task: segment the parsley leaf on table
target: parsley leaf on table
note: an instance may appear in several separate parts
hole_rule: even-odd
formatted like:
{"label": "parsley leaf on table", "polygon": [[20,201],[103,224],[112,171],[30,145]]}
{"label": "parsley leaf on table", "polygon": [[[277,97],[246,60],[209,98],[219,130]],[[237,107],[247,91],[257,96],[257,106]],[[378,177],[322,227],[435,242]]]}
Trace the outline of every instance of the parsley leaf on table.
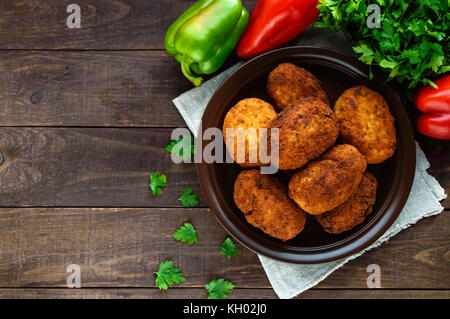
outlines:
{"label": "parsley leaf on table", "polygon": [[236,248],[235,244],[229,237],[223,242],[222,246],[221,251],[220,251],[222,255],[229,257],[227,258],[229,259],[237,254],[238,252]]}
{"label": "parsley leaf on table", "polygon": [[150,177],[150,182],[149,187],[151,188],[153,195],[159,195],[163,193],[163,192],[160,187],[168,186],[167,185],[166,176],[163,174],[152,173]]}
{"label": "parsley leaf on table", "polygon": [[170,285],[181,283],[185,281],[183,274],[179,272],[179,269],[174,266],[172,261],[167,261],[160,264],[159,269],[155,274],[157,275],[156,281],[156,285],[162,290],[167,290]]}
{"label": "parsley leaf on table", "polygon": [[173,237],[177,240],[183,242],[183,243],[188,242],[188,244],[193,244],[198,242],[197,235],[197,233],[195,229],[191,223],[186,223],[178,229],[173,233]]}
{"label": "parsley leaf on table", "polygon": [[208,299],[226,299],[228,295],[228,294],[235,286],[230,282],[226,281],[223,279],[213,279],[209,284],[205,285],[205,287],[208,293]]}
{"label": "parsley leaf on table", "polygon": [[182,194],[180,198],[177,199],[181,202],[184,207],[191,207],[195,206],[199,204],[199,200],[197,195],[192,193],[192,189],[190,188],[185,188],[182,190]]}
{"label": "parsley leaf on table", "polygon": [[187,160],[192,156],[190,155],[195,153],[194,139],[192,135],[186,135],[174,141],[171,141],[169,145],[166,147],[166,151],[183,157],[184,160]]}

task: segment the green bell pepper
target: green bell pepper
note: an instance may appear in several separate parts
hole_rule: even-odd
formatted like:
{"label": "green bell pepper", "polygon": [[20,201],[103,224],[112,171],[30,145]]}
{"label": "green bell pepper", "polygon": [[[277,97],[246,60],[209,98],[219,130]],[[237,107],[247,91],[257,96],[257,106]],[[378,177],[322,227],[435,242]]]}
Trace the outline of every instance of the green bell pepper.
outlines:
{"label": "green bell pepper", "polygon": [[201,76],[193,75],[210,74],[218,70],[223,64],[238,42],[245,29],[249,19],[249,14],[245,7],[243,7],[241,0],[199,0],[183,13],[169,28],[165,36],[164,44],[166,49],[181,65],[183,74],[196,86],[200,86],[203,80]]}

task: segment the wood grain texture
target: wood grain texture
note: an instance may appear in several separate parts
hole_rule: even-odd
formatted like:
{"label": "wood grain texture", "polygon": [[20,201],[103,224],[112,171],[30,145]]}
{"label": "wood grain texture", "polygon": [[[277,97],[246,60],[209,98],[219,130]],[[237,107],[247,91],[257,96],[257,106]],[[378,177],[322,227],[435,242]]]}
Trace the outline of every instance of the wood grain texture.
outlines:
{"label": "wood grain texture", "polygon": [[[70,264],[78,264],[81,268],[81,283],[83,288],[128,287],[155,288],[153,273],[162,261],[173,260],[186,277],[186,281],[177,287],[202,287],[212,279],[222,277],[233,282],[238,288],[271,288],[267,278],[256,255],[237,243],[238,256],[229,260],[220,254],[221,243],[228,236],[208,209],[150,209],[140,208],[126,209],[110,208],[106,209],[80,208],[1,208],[0,213],[0,287],[6,288],[23,287],[66,287],[66,267]],[[350,262],[320,283],[316,288],[366,288],[367,273],[366,269],[369,264],[378,264],[381,268],[381,288],[419,289],[450,289],[450,279],[448,275],[450,257],[450,248],[448,240],[450,229],[450,214],[446,212],[438,216],[427,218],[397,235],[386,244]],[[173,231],[184,223],[189,221],[197,228],[199,242],[195,245],[181,244],[172,238]]]}
{"label": "wood grain texture", "polygon": [[[196,175],[194,164],[174,164],[165,149],[170,140],[172,130],[166,128],[36,128],[2,127],[0,131],[0,151],[5,159],[0,166],[0,207],[19,206],[130,207],[181,207],[178,199],[183,187],[190,187],[201,197],[200,187]],[[429,159],[432,164],[430,172],[437,177],[445,189],[450,190],[450,180],[448,172],[448,164],[443,160],[440,152],[434,154],[430,153]],[[150,172],[161,172],[167,175],[169,186],[164,188],[164,195],[153,196],[147,186]],[[202,200],[200,206],[205,207],[206,203]]]}
{"label": "wood grain texture", "polygon": [[[69,0],[26,0],[22,1],[8,0],[1,0],[0,5],[0,48],[5,49],[92,49],[113,50],[124,49],[162,49],[165,31],[176,18],[194,2],[190,0],[85,0],[75,1],[81,7],[81,29],[69,29],[66,24],[66,20],[69,15],[66,11],[68,5],[75,2]],[[252,9],[257,0],[244,0],[245,7]]]}
{"label": "wood grain texture", "polygon": [[[171,288],[167,291],[162,292],[155,288],[132,289],[128,288],[116,289],[112,288],[104,289],[36,289],[32,288],[22,289],[16,289],[0,288],[0,299],[110,299],[186,299],[186,295],[191,299],[206,299],[206,293],[204,288]],[[317,289],[310,289],[293,299],[392,299],[450,299],[450,290],[399,290],[377,289],[352,289],[348,290],[344,289],[337,290]],[[274,299],[278,298],[273,289],[246,289],[236,288],[229,294],[228,299]]]}
{"label": "wood grain texture", "polygon": [[0,98],[2,105],[0,112],[0,126],[160,126],[186,126],[171,100],[193,86],[184,78],[179,65],[165,51],[125,52],[104,51],[100,52],[85,51],[81,52],[29,51],[1,51],[0,56]]}
{"label": "wood grain texture", "polygon": [[[151,207],[180,207],[181,203],[178,200],[184,187],[190,187],[202,198],[194,164],[174,164],[169,153],[165,149],[170,140],[171,129],[121,129],[73,128],[69,129],[59,128],[0,128],[0,150],[5,158],[0,168],[0,206],[32,206]],[[163,188],[163,194],[154,196],[148,186],[151,172],[159,172],[167,175],[168,186]],[[202,200],[200,206],[206,206]]]}
{"label": "wood grain texture", "polygon": [[[0,51],[0,98],[3,102],[0,111],[0,126],[129,126],[156,126],[160,127],[175,126],[186,126],[171,100],[194,86],[182,75],[180,65],[164,51],[13,51]],[[322,40],[317,30],[308,30],[297,42],[301,44],[329,46],[333,38],[325,32]],[[227,60],[221,71],[234,64],[238,59],[233,53]]]}
{"label": "wood grain texture", "polygon": [[[162,49],[165,30],[194,0],[81,0],[76,2],[82,8],[82,28],[77,30],[66,28],[66,6],[74,1],[58,0],[3,0],[0,4],[0,163],[0,220],[0,298],[205,298],[204,285],[213,278],[224,277],[237,285],[230,298],[276,298],[255,253],[238,244],[239,255],[229,261],[219,254],[220,244],[228,236],[207,208],[182,209],[177,199],[183,187],[190,187],[201,196],[193,164],[172,165],[169,154],[164,150],[170,139],[171,127],[186,125],[170,100],[193,87],[183,76],[177,63]],[[397,235],[386,244],[350,262],[312,289],[302,294],[299,298],[450,298],[449,258],[450,211],[438,216],[428,218]],[[450,143],[416,135],[431,164],[429,171],[450,193]],[[173,259],[186,276],[187,282],[164,293],[155,288],[153,274],[160,262],[167,259]],[[171,236],[172,232],[186,221],[193,222],[199,233],[199,244],[192,246],[178,243]],[[81,265],[83,289],[65,290],[66,268],[71,262]],[[148,188],[149,174],[155,171],[166,173],[169,185],[161,196],[153,196]],[[382,289],[366,290],[366,266],[380,264]],[[321,40],[304,33],[299,43],[322,45]],[[252,9],[257,0],[243,0],[247,8]],[[226,65],[231,65],[236,59],[231,56]],[[442,203],[450,209],[450,198]],[[201,197],[200,208],[207,205]]]}

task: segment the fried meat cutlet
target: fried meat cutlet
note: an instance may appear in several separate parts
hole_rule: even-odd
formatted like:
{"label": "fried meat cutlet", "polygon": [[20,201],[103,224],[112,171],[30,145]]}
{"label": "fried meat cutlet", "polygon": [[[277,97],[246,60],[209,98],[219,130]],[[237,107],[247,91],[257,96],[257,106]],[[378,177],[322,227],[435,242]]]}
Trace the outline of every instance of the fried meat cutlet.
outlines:
{"label": "fried meat cutlet", "polygon": [[371,90],[364,86],[356,86],[345,91],[338,99],[335,104],[334,111],[340,126],[340,132],[343,142],[354,146],[365,156],[367,163],[372,164],[381,163],[393,155],[396,148],[396,130],[394,124],[394,119],[390,112],[386,100],[378,93]]}
{"label": "fried meat cutlet", "polygon": [[267,85],[267,90],[269,95],[275,102],[278,107],[282,110],[292,105],[302,98],[313,97],[322,101],[326,104],[329,104],[327,96],[323,89],[319,80],[315,76],[305,69],[290,63],[282,63],[275,68],[269,75]]}
{"label": "fried meat cutlet", "polygon": [[284,110],[275,117],[270,124],[270,128],[279,128],[279,168],[283,170],[296,169],[303,166],[313,159],[317,157],[335,143],[338,136],[339,130],[338,124],[330,107],[322,101],[314,98],[308,98],[300,101]]}
{"label": "fried meat cutlet", "polygon": [[250,224],[260,229],[267,234],[273,237],[286,241],[296,236],[303,230],[306,219],[306,213],[301,209],[289,198],[286,186],[274,177],[269,175],[260,174],[259,170],[244,170],[238,176],[235,182],[234,189],[234,200],[238,208],[243,212],[246,219]]}
{"label": "fried meat cutlet", "polygon": [[316,219],[321,225],[326,232],[333,234],[338,234],[347,231],[360,224],[365,220],[366,216],[372,212],[372,207],[375,202],[376,197],[377,179],[368,171],[366,171],[356,191],[343,203],[330,211],[315,216]]}
{"label": "fried meat cutlet", "polygon": [[[230,154],[233,154],[234,161],[243,167],[251,167],[262,166],[259,156],[259,128],[268,128],[271,121],[276,115],[276,112],[272,105],[258,98],[247,98],[240,101],[228,111],[225,117],[223,125],[223,133],[224,139]],[[244,139],[239,139],[238,136],[234,136],[234,141],[227,141],[227,128],[231,128],[236,130],[241,129],[244,133],[247,129],[254,128],[255,130],[255,135],[247,134],[245,136],[245,158],[239,158],[238,146],[244,151]]]}
{"label": "fried meat cutlet", "polygon": [[311,162],[304,168],[299,170],[294,174],[289,183],[289,196],[305,211],[313,215],[320,214],[333,209],[347,200],[355,191],[361,181],[362,177],[367,165],[363,155],[354,147],[347,144],[334,146],[315,161]]}

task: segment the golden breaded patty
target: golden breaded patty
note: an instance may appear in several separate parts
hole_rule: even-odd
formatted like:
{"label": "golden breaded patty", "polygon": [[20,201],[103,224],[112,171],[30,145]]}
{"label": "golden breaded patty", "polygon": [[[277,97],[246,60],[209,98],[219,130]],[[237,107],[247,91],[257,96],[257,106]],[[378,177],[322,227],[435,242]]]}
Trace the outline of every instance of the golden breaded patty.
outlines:
{"label": "golden breaded patty", "polygon": [[276,116],[270,124],[270,128],[279,128],[279,168],[283,170],[296,169],[303,166],[311,160],[317,157],[335,143],[338,136],[339,130],[338,123],[335,119],[333,112],[329,106],[320,100],[311,98],[307,98],[300,101],[284,110]]}
{"label": "golden breaded patty", "polygon": [[282,110],[290,106],[303,98],[313,97],[322,100],[325,104],[329,104],[328,99],[318,79],[308,71],[291,63],[282,63],[275,68],[269,75],[267,85],[267,90],[269,95],[275,102],[278,107]]}
{"label": "golden breaded patty", "polygon": [[303,169],[298,170],[293,176],[289,183],[289,196],[303,209],[307,212],[313,215],[320,214],[333,209],[347,200],[354,192],[361,181],[362,177],[367,165],[363,155],[354,147],[347,144],[335,146],[325,153],[318,159],[310,163]]}
{"label": "golden breaded patty", "polygon": [[367,163],[372,164],[381,163],[393,155],[396,148],[396,132],[394,124],[394,119],[390,113],[387,103],[383,97],[378,93],[369,89],[364,86],[356,86],[345,91],[337,100],[334,109],[335,114],[340,126],[340,133],[344,142],[353,145],[365,156]]}
{"label": "golden breaded patty", "polygon": [[274,177],[269,175],[260,174],[259,170],[247,170],[240,173],[235,181],[234,190],[234,200],[237,206],[244,214],[248,222],[271,236],[285,241],[296,236],[303,230],[306,219],[306,213],[301,209],[289,198],[286,186]]}
{"label": "golden breaded patty", "polygon": [[343,203],[330,211],[315,216],[316,220],[319,222],[326,232],[333,234],[338,234],[347,231],[360,224],[365,220],[366,216],[372,212],[372,207],[375,202],[376,197],[377,179],[368,171],[366,171],[356,191]]}
{"label": "golden breaded patty", "polygon": [[[277,114],[273,106],[266,102],[257,98],[247,98],[240,101],[228,111],[225,117],[223,125],[223,134],[226,145],[231,154],[234,146],[233,158],[235,162],[244,167],[252,167],[261,166],[262,164],[259,157],[259,128],[268,128],[271,121]],[[243,141],[236,136],[234,138],[234,145],[230,142],[227,143],[227,128],[241,129],[244,131],[250,128],[254,128],[256,135],[245,135],[245,161],[239,161],[238,156],[238,145],[244,149]],[[250,158],[250,154],[254,154],[254,157]]]}

